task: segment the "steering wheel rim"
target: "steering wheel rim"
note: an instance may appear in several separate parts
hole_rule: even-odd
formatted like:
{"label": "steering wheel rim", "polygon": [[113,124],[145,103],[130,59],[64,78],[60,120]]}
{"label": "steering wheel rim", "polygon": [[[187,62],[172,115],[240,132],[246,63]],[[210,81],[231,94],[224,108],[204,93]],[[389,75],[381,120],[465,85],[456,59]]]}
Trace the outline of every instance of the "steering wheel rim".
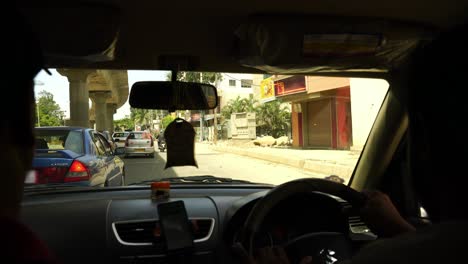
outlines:
{"label": "steering wheel rim", "polygon": [[256,203],[250,212],[245,222],[240,239],[241,243],[250,255],[253,255],[253,243],[254,239],[266,217],[275,206],[282,201],[294,195],[312,192],[322,192],[339,197],[349,202],[353,207],[358,208],[362,207],[365,203],[366,197],[361,193],[343,184],[327,180],[315,178],[307,178],[303,179],[299,179],[288,182],[275,187]]}

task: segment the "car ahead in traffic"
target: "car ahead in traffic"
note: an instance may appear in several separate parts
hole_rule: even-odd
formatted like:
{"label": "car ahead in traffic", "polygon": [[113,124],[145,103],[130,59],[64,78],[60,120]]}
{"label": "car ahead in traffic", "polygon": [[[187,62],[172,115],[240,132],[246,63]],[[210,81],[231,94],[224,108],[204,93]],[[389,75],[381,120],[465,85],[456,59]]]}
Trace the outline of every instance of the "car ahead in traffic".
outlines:
{"label": "car ahead in traffic", "polygon": [[125,141],[130,133],[130,132],[125,131],[123,132],[114,132],[112,136],[116,148],[125,148]]}
{"label": "car ahead in traffic", "polygon": [[132,156],[130,155],[147,156],[154,157],[155,150],[154,147],[154,140],[150,133],[146,131],[132,131],[128,136],[125,142],[125,157]]}
{"label": "car ahead in traffic", "polygon": [[36,144],[35,155],[33,162],[34,175],[26,181],[29,184],[45,184],[58,183],[88,186],[125,186],[125,174],[124,163],[119,157],[114,154],[113,150],[108,141],[102,134],[92,129],[77,127],[40,127],[35,129]]}

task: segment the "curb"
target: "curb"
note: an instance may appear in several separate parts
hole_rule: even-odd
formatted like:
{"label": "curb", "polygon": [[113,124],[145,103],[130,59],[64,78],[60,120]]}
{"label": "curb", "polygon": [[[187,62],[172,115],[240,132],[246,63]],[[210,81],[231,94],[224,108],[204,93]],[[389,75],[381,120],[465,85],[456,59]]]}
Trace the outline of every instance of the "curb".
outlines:
{"label": "curb", "polygon": [[281,164],[301,169],[312,172],[327,175],[336,175],[345,178],[349,178],[353,171],[354,167],[347,166],[334,164],[328,164],[323,161],[311,160],[280,156],[272,154],[255,152],[256,151],[249,151],[249,150],[236,147],[227,147],[217,146],[211,145],[210,148],[216,151],[229,153],[258,159],[262,160]]}

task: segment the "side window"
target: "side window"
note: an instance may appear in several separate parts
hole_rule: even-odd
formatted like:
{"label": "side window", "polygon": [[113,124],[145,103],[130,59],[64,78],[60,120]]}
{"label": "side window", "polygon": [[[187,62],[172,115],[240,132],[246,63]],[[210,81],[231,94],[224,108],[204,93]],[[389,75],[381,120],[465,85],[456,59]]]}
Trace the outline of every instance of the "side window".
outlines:
{"label": "side window", "polygon": [[105,147],[100,139],[98,134],[92,134],[92,138],[94,143],[96,147],[97,154],[98,156],[102,156],[106,155],[106,151]]}
{"label": "side window", "polygon": [[109,143],[104,137],[105,136],[103,136],[99,134],[96,135],[101,143],[101,145],[104,149],[105,155],[112,155],[112,151],[111,147]]}

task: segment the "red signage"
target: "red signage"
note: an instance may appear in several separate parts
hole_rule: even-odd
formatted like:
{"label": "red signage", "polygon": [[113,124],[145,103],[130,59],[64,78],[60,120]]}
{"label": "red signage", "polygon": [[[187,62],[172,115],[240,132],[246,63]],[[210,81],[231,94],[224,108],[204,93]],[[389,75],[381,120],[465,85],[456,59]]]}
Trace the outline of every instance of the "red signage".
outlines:
{"label": "red signage", "polygon": [[307,91],[306,90],[306,77],[304,76],[294,76],[290,77],[279,80],[274,81],[275,93],[276,96],[281,96],[298,93]]}

